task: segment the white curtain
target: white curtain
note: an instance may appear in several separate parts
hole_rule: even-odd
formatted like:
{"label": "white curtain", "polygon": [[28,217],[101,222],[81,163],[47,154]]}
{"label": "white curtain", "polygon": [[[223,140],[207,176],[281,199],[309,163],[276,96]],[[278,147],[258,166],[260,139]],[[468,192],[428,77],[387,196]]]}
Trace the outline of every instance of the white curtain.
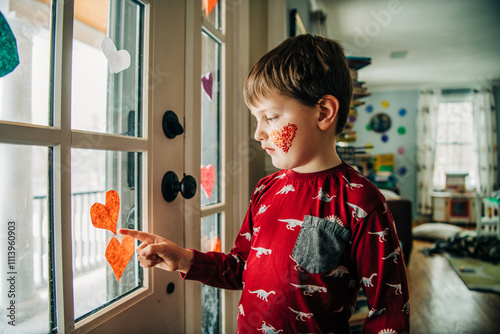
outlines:
{"label": "white curtain", "polygon": [[437,115],[439,107],[439,99],[440,91],[436,90],[428,90],[420,93],[418,105],[417,126],[417,145],[418,149],[417,156],[417,212],[424,215],[428,215],[432,214],[432,199],[431,195],[433,188],[433,178],[435,154],[437,126]]}
{"label": "white curtain", "polygon": [[476,137],[478,160],[478,187],[477,192],[482,197],[489,197],[494,190],[498,189],[498,176],[497,172],[498,164],[497,138],[496,121],[493,94],[492,88],[473,92],[473,99],[474,128]]}

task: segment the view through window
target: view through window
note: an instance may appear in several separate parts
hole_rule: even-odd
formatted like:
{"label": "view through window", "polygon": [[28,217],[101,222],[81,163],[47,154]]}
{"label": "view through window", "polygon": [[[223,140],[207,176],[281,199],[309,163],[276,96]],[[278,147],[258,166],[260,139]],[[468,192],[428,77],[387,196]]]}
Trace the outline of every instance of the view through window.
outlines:
{"label": "view through window", "polygon": [[433,180],[434,189],[439,190],[445,190],[446,173],[468,173],[466,180],[466,189],[471,190],[476,187],[477,179],[477,162],[476,141],[474,131],[474,120],[473,115],[472,102],[466,98],[459,100],[440,103],[437,118],[437,125],[435,162]]}

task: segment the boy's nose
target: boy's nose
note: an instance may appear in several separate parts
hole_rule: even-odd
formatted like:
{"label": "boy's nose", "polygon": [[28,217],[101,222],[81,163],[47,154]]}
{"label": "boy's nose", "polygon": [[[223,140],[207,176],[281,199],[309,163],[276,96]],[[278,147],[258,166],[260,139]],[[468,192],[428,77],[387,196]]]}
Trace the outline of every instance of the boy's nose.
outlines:
{"label": "boy's nose", "polygon": [[258,141],[260,142],[266,139],[267,138],[267,134],[266,132],[262,130],[261,126],[257,125],[257,127],[254,134],[254,138]]}

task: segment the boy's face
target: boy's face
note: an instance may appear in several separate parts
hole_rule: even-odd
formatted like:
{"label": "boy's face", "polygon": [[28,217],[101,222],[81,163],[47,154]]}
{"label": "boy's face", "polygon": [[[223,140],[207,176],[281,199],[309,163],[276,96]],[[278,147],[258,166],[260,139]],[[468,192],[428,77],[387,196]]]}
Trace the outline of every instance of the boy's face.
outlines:
{"label": "boy's face", "polygon": [[268,95],[258,100],[255,106],[250,108],[252,113],[257,118],[257,128],[255,132],[255,139],[260,142],[263,149],[271,156],[273,165],[280,169],[291,169],[303,173],[320,171],[318,166],[327,150],[322,150],[328,145],[333,145],[326,142],[325,132],[320,129],[317,122],[320,117],[320,106],[306,106],[294,99],[281,95]]}

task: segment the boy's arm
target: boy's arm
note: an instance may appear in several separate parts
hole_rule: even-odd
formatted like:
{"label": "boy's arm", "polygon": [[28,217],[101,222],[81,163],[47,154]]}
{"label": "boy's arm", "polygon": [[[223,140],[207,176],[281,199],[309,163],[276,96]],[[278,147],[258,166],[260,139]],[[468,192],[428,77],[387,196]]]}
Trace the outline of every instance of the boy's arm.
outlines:
{"label": "boy's arm", "polygon": [[[242,289],[242,274],[249,250],[248,245],[242,249],[238,247],[240,243],[240,238],[236,238],[236,245],[229,254],[214,252],[209,252],[205,253],[191,249],[185,249],[170,241],[157,235],[141,231],[125,229],[120,229],[118,233],[133,237],[142,242],[136,249],[137,255],[142,267],[147,268],[156,267],[168,271],[179,271],[182,278],[196,280],[209,285],[221,288],[230,289]],[[249,228],[248,219],[246,219],[240,232],[243,237]]]}
{"label": "boy's arm", "polygon": [[392,216],[386,205],[380,204],[361,221],[353,230],[353,239],[352,255],[357,267],[358,276],[367,297],[368,307],[370,312],[364,323],[363,329],[364,333],[377,333],[383,329],[392,330],[396,333],[409,332],[409,296],[405,265]]}
{"label": "boy's arm", "polygon": [[145,268],[157,267],[167,271],[175,271],[186,272],[192,262],[193,254],[190,250],[185,249],[170,241],[157,235],[137,230],[121,229],[117,233],[132,237],[142,242],[136,249],[141,266]]}
{"label": "boy's arm", "polygon": [[251,222],[251,209],[249,209],[242,226],[235,240],[235,245],[230,253],[210,252],[204,253],[193,249],[193,259],[190,268],[185,274],[181,273],[181,277],[185,279],[196,280],[208,285],[220,288],[229,289],[242,289],[242,276],[245,265],[250,249],[249,243],[244,241],[247,235],[252,235]]}

